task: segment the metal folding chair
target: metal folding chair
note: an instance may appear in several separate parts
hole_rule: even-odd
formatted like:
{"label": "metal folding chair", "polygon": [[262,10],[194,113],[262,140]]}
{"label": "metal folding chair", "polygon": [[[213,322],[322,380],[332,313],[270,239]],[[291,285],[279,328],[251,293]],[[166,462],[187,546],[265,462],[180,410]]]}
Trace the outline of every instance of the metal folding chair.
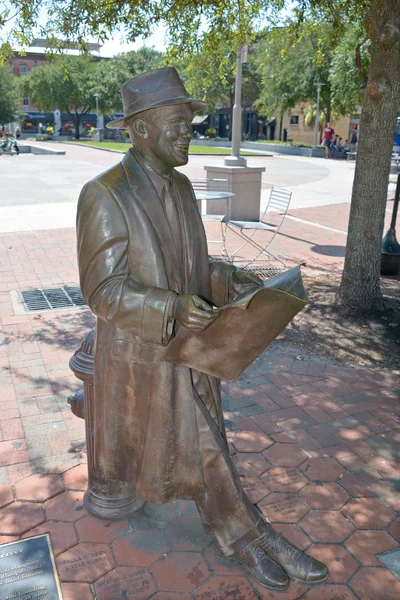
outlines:
{"label": "metal folding chair", "polygon": [[[292,192],[283,188],[272,187],[268,202],[260,221],[255,222],[241,221],[226,221],[226,227],[242,238],[243,242],[241,246],[228,255],[226,259],[242,269],[254,272],[262,278],[267,278],[280,272],[286,268],[284,262],[267,250],[270,245],[279,231],[289,208]],[[255,256],[249,259],[237,257],[239,253],[246,245],[250,245],[256,249],[257,253]],[[270,233],[264,244],[254,239],[257,232],[263,232]],[[273,212],[279,215],[277,223],[271,224],[267,223],[267,213]]]}

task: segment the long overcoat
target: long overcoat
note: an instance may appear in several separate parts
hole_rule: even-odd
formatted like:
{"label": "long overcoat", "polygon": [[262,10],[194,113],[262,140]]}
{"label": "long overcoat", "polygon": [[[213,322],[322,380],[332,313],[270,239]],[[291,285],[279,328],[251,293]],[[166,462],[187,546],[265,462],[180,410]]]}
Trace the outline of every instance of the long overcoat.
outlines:
{"label": "long overcoat", "polygon": [[165,502],[177,498],[196,499],[202,475],[201,444],[194,396],[200,397],[207,410],[207,419],[211,427],[224,434],[219,381],[207,375],[162,361],[162,350],[174,334],[174,324],[168,320],[168,306],[173,293],[197,294],[217,305],[227,302],[233,267],[209,261],[205,233],[192,188],[188,179],[177,171],[173,171],[173,190],[180,211],[183,257],[177,248],[160,198],[150,179],[129,150],[121,162],[85,185],[79,199],[77,219],[77,240],[81,290],[86,301],[97,317],[94,378],[95,406],[95,453],[101,461],[101,468],[106,477],[134,483],[138,493],[144,501]]}

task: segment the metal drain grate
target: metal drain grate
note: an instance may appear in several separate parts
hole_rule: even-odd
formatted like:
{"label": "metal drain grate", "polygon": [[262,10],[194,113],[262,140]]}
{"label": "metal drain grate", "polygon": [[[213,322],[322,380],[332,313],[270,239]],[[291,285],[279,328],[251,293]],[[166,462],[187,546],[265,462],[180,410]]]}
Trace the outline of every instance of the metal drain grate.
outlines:
{"label": "metal drain grate", "polygon": [[59,308],[67,308],[86,305],[85,301],[78,286],[64,286],[66,287],[44,289],[42,290],[38,289],[32,290],[21,291],[21,293],[26,310],[30,312],[54,309]]}

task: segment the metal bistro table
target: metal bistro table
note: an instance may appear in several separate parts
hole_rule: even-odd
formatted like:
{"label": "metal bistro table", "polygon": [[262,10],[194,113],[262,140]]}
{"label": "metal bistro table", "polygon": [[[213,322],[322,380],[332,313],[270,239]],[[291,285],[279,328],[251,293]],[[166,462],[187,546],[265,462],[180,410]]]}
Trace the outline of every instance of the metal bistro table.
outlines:
{"label": "metal bistro table", "polygon": [[[226,221],[229,220],[230,210],[230,201],[236,195],[226,191],[198,190],[194,189],[196,200],[197,200],[198,208],[203,220],[212,220],[220,222],[222,240],[208,240],[208,243],[222,243],[221,258],[228,256],[226,245]],[[207,209],[209,201],[219,201],[219,206],[217,207],[218,213],[221,209],[221,201],[225,205],[220,214],[209,214],[205,211],[202,210],[202,202],[207,201]]]}

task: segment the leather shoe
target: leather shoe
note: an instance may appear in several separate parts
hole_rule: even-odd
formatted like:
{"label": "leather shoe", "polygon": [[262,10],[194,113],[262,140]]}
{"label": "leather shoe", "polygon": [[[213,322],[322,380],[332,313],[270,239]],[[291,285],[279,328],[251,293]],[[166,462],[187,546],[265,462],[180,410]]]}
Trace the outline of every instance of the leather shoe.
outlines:
{"label": "leather shoe", "polygon": [[272,559],[281,565],[291,579],[301,583],[313,584],[322,582],[326,580],[329,574],[326,566],[321,562],[309,556],[302,551],[298,549],[282,536],[278,534],[265,522],[265,529],[263,533],[257,540],[259,545],[268,555]]}
{"label": "leather shoe", "polygon": [[280,565],[270,558],[266,553],[259,545],[257,540],[251,542],[241,550],[226,558],[234,560],[246,566],[254,579],[263,586],[271,590],[278,591],[285,591],[289,586],[289,580],[287,575]]}

